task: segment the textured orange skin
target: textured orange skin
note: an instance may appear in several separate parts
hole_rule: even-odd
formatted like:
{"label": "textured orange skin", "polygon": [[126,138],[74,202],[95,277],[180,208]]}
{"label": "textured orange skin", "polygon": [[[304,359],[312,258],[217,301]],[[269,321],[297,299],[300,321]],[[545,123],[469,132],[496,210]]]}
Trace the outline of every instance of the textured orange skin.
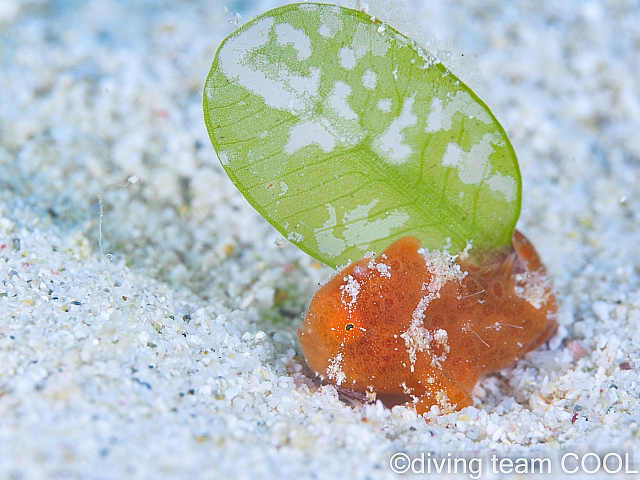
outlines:
{"label": "textured orange skin", "polygon": [[[468,273],[462,282],[448,281],[439,291],[440,296],[427,305],[422,326],[432,333],[440,329],[447,331],[450,351],[445,353],[445,345],[431,342],[428,350],[418,351],[412,366],[403,334],[409,329],[414,311],[426,293],[422,286],[428,286],[433,276],[419,252],[420,241],[413,237],[405,237],[395,242],[376,260],[389,266],[390,278],[373,269],[368,269],[369,259],[365,258],[346,267],[320,289],[313,298],[305,320],[298,331],[301,348],[309,367],[333,384],[362,393],[373,392],[388,406],[406,403],[415,406],[419,414],[438,404],[442,411],[453,411],[473,404],[470,393],[481,376],[507,367],[546,341],[555,332],[557,303],[548,283],[542,300],[535,306],[515,293],[522,276],[545,276],[546,272],[534,247],[522,234],[515,231],[511,251],[499,255],[487,266],[479,267],[469,262],[459,262],[460,268]],[[356,302],[350,304],[352,296],[344,294],[349,274],[360,284]],[[433,362],[434,356],[440,359],[439,363]],[[336,376],[336,364],[341,374]]]}

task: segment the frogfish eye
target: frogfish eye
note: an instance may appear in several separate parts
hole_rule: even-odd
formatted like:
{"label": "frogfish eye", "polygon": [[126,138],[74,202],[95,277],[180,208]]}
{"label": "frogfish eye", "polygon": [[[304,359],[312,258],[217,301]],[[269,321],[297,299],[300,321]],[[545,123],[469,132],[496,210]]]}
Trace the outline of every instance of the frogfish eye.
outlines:
{"label": "frogfish eye", "polygon": [[355,311],[350,312],[343,310],[339,310],[332,316],[331,323],[331,332],[341,341],[347,341],[359,338],[367,331],[363,328],[361,319]]}

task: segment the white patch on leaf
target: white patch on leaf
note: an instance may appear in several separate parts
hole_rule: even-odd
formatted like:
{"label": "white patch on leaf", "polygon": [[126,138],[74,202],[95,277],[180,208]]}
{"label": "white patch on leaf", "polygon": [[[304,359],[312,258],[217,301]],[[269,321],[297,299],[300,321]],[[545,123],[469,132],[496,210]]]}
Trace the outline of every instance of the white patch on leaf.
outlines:
{"label": "white patch on leaf", "polygon": [[297,50],[297,57],[298,61],[302,61],[311,57],[312,51],[311,41],[304,31],[296,29],[291,25],[286,23],[276,25],[275,29],[277,36],[277,40],[280,45],[283,46],[290,44]]}
{"label": "white patch on leaf", "polygon": [[489,157],[494,151],[491,143],[496,140],[494,134],[485,134],[480,141],[471,148],[469,152],[465,152],[457,143],[452,142],[448,144],[442,160],[442,165],[446,167],[454,167],[458,169],[458,174],[461,181],[466,184],[477,184],[482,181],[486,173],[489,161]]}
{"label": "white patch on leaf", "polygon": [[370,53],[377,56],[385,56],[390,46],[383,37],[377,34],[377,29],[374,24],[357,23],[356,29],[351,46],[342,47],[339,51],[340,65],[347,70],[352,70],[364,56]]}
{"label": "white patch on leaf", "polygon": [[337,224],[337,218],[335,208],[330,204],[326,205],[329,214],[329,218],[322,227],[314,230],[316,241],[321,252],[332,257],[336,257],[343,253],[346,249],[346,244],[344,240],[336,238],[333,231]]}
{"label": "white patch on leaf", "polygon": [[441,99],[436,97],[432,99],[431,110],[427,118],[427,123],[426,132],[436,132],[442,128],[442,103]]}
{"label": "white patch on leaf", "polygon": [[343,21],[338,14],[329,10],[324,10],[321,15],[322,24],[318,31],[319,34],[326,38],[333,38],[337,32],[343,29]]}
{"label": "white patch on leaf", "polygon": [[225,152],[219,152],[218,155],[219,161],[220,159],[221,164],[225,166],[229,164],[229,158],[227,153]]}
{"label": "white patch on leaf", "polygon": [[357,60],[355,56],[355,52],[351,48],[347,47],[342,47],[338,53],[340,61],[340,65],[347,70],[352,70],[357,64]]}
{"label": "white patch on leaf", "polygon": [[364,55],[370,52],[376,56],[385,56],[390,46],[390,44],[386,42],[384,36],[379,35],[376,26],[372,24],[359,23],[356,28],[356,32],[353,41],[352,46],[356,52],[356,56],[359,61]]}
{"label": "white patch on leaf", "polygon": [[288,240],[294,243],[299,243],[303,241],[305,237],[301,234],[297,232],[290,232],[287,236]]}
{"label": "white patch on leaf", "polygon": [[284,148],[285,153],[290,155],[311,144],[316,144],[326,153],[331,152],[337,144],[348,147],[358,144],[364,136],[359,117],[349,104],[347,99],[352,93],[352,87],[341,81],[336,81],[326,101],[329,108],[325,112],[325,116],[320,116],[309,114],[301,116],[306,119],[291,128],[288,141]]}
{"label": "white patch on leaf", "polygon": [[369,219],[371,211],[380,200],[374,199],[368,204],[358,206],[344,213],[342,223],[345,227],[341,239],[335,235],[334,229],[337,225],[337,217],[335,209],[331,204],[326,204],[329,216],[322,227],[314,230],[314,234],[320,251],[325,254],[336,257],[343,253],[348,247],[356,247],[362,250],[366,250],[371,242],[390,237],[392,229],[401,227],[411,218],[405,211],[397,209],[390,212],[385,217],[370,221]]}
{"label": "white patch on leaf", "polygon": [[486,182],[488,184],[492,191],[497,191],[502,193],[505,197],[507,202],[511,202],[515,199],[516,193],[516,187],[514,178],[511,176],[504,176],[498,172],[489,178]]}
{"label": "white patch on leaf", "polygon": [[321,121],[310,121],[297,124],[291,129],[289,139],[284,148],[285,152],[290,155],[307,146],[314,144],[318,145],[325,153],[332,151],[335,145],[335,136],[329,129],[333,130],[329,122],[322,118]]}
{"label": "white patch on leaf", "polygon": [[404,143],[405,138],[402,132],[405,128],[416,124],[417,120],[417,116],[411,112],[415,99],[411,97],[404,99],[403,107],[400,116],[393,120],[382,135],[379,136],[373,143],[373,147],[383,158],[389,165],[396,165],[404,163],[413,152],[412,148]]}
{"label": "white patch on leaf", "polygon": [[336,81],[333,89],[328,99],[328,104],[338,115],[340,117],[347,120],[359,120],[359,116],[355,113],[348,103],[347,98],[352,92],[352,88],[347,84],[341,81]]}
{"label": "white patch on leaf", "polygon": [[285,64],[278,62],[272,63],[264,55],[257,53],[259,49],[267,44],[270,40],[269,33],[273,27],[274,21],[273,17],[265,17],[238,35],[229,37],[224,46],[218,53],[220,69],[230,81],[236,80],[238,84],[254,94],[262,97],[265,103],[274,108],[296,114],[302,111],[310,109],[317,100],[321,72],[319,68],[309,68],[309,75],[295,75],[288,71]]}
{"label": "white patch on leaf", "polygon": [[395,210],[391,212],[384,218],[369,221],[370,212],[379,201],[378,199],[374,199],[368,205],[360,205],[344,214],[343,219],[345,226],[343,236],[348,246],[356,246],[362,250],[366,250],[368,246],[371,242],[389,237],[393,229],[403,226],[410,218],[408,214],[401,210]]}
{"label": "white patch on leaf", "polygon": [[363,74],[361,78],[362,79],[362,83],[365,88],[373,90],[376,86],[377,82],[377,74],[373,71],[371,69],[367,69]]}
{"label": "white patch on leaf", "polygon": [[307,3],[309,4],[300,4],[299,7],[300,11],[305,12],[310,11],[314,11],[317,9],[318,5],[311,3]]}
{"label": "white patch on leaf", "polygon": [[386,113],[392,112],[391,111],[392,103],[391,99],[380,99],[377,104],[377,108]]}
{"label": "white patch on leaf", "polygon": [[470,94],[464,91],[458,91],[452,99],[443,107],[443,103],[442,99],[436,97],[432,99],[431,110],[427,118],[426,132],[432,133],[444,129],[446,132],[452,128],[453,118],[456,113],[460,113],[468,117],[476,118],[487,124],[491,124],[493,121],[483,108],[472,98]]}

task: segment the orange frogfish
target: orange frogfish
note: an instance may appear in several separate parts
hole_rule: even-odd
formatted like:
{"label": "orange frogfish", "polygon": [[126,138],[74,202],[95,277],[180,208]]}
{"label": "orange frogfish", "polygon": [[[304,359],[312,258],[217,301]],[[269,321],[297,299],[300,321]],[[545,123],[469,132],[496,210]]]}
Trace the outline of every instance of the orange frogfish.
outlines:
{"label": "orange frogfish", "polygon": [[419,240],[413,237],[400,238],[378,257],[368,256],[343,269],[316,293],[298,333],[301,348],[307,363],[320,377],[336,385],[380,400],[388,406],[401,404],[414,405],[420,415],[436,404],[442,412],[451,412],[473,404],[470,393],[482,375],[505,368],[545,342],[555,332],[557,304],[546,270],[532,244],[516,230],[512,239],[512,248],[483,266],[476,266],[465,253],[457,257],[444,253],[421,250]]}

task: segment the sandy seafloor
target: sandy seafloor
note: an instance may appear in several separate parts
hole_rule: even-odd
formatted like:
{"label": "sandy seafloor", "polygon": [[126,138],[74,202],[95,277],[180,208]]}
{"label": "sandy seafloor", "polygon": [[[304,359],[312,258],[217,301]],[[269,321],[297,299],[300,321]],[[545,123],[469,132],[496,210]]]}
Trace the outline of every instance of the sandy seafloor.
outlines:
{"label": "sandy seafloor", "polygon": [[[561,334],[512,368],[487,378],[474,390],[478,404],[454,415],[418,417],[412,409],[352,406],[340,400],[333,386],[318,387],[303,374],[295,332],[318,282],[326,280],[331,272],[288,243],[253,210],[226,177],[209,142],[202,116],[202,86],[219,42],[234,29],[235,11],[243,14],[240,23],[281,3],[269,1],[239,3],[180,1],[152,2],[0,0],[0,479],[390,478],[389,458],[396,452],[485,459],[481,478],[492,478],[487,455],[550,457],[555,477],[561,470],[558,456],[566,452],[635,453],[640,466],[640,80],[640,7],[636,1],[414,1],[399,7],[370,8],[378,17],[417,20],[425,38],[442,40],[440,57],[474,87],[504,125],[519,156],[525,189],[519,228],[535,243],[552,275],[560,304]],[[104,241],[116,287],[111,285],[98,253],[98,194],[109,184],[122,183],[135,174],[139,184],[105,192]]]}

